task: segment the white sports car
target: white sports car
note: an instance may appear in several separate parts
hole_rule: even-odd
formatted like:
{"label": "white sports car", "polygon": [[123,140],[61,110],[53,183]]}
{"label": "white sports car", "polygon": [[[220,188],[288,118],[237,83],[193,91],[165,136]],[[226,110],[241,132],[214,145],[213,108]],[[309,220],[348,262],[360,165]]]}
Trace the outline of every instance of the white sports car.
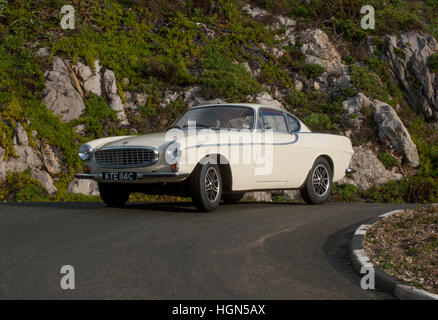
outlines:
{"label": "white sports car", "polygon": [[292,115],[280,109],[254,104],[220,104],[195,107],[187,110],[166,132],[132,136],[121,136],[98,139],[82,145],[79,150],[79,156],[85,163],[82,173],[74,175],[80,179],[93,179],[98,182],[101,198],[108,206],[123,206],[127,201],[131,192],[142,192],[148,194],[163,194],[185,196],[190,196],[198,209],[202,211],[210,211],[215,209],[221,200],[225,202],[235,202],[240,200],[245,192],[252,191],[283,189],[299,189],[304,200],[310,204],[320,204],[327,200],[334,182],[343,178],[346,173],[355,171],[348,168],[353,152],[351,141],[344,136],[311,132],[302,122]]}

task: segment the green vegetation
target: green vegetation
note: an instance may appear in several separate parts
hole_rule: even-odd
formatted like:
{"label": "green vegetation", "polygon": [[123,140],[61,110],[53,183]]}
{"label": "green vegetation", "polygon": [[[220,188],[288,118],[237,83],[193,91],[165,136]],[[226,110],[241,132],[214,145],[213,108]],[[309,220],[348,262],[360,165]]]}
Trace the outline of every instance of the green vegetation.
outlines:
{"label": "green vegetation", "polygon": [[357,187],[353,185],[347,184],[334,184],[333,186],[332,193],[330,197],[331,200],[339,201],[352,202],[358,202],[363,200],[361,190]]}
{"label": "green vegetation", "polygon": [[432,73],[438,73],[438,53],[435,53],[429,58],[428,65],[429,68]]}
{"label": "green vegetation", "polygon": [[367,67],[361,67],[357,65],[351,65],[351,80],[353,84],[358,90],[363,92],[370,98],[377,99],[381,101],[385,102],[393,106],[396,106],[396,101],[390,96],[388,87],[388,83],[383,83],[381,79],[373,72]]}
{"label": "green vegetation", "polygon": [[320,76],[325,70],[323,67],[317,64],[306,64],[302,66],[301,71],[301,75],[308,79],[314,79]]}
{"label": "green vegetation", "polygon": [[206,49],[205,56],[202,64],[203,70],[200,78],[200,82],[205,85],[207,90],[211,90],[213,96],[220,96],[226,99],[229,98],[239,101],[245,100],[247,96],[261,91],[261,87],[251,74],[247,71],[243,65],[233,63],[220,53],[220,48],[216,45],[212,45]]}
{"label": "green vegetation", "polygon": [[104,136],[123,135],[123,131],[117,130],[117,116],[115,111],[110,108],[105,99],[94,94],[92,94],[89,98],[85,100],[85,110],[82,116],[78,119],[72,122],[73,125],[81,124],[85,125],[85,133],[89,139],[97,139]]}
{"label": "green vegetation", "polygon": [[386,169],[390,169],[393,167],[394,167],[398,166],[398,162],[393,156],[388,153],[385,152],[378,155],[378,159],[383,163]]}
{"label": "green vegetation", "polygon": [[31,178],[30,171],[26,171],[19,174],[8,174],[5,181],[0,181],[0,201],[45,201],[48,195],[37,180]]}

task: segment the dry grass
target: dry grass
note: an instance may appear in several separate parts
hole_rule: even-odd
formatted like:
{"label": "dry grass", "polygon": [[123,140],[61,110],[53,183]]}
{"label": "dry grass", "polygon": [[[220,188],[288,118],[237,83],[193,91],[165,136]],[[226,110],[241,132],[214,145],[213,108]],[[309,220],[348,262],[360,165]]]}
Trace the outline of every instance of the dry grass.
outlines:
{"label": "dry grass", "polygon": [[438,294],[438,206],[428,206],[430,207],[406,210],[400,213],[390,216],[379,221],[372,227],[367,232],[364,243],[366,252],[373,263],[381,268],[386,272],[410,285]]}

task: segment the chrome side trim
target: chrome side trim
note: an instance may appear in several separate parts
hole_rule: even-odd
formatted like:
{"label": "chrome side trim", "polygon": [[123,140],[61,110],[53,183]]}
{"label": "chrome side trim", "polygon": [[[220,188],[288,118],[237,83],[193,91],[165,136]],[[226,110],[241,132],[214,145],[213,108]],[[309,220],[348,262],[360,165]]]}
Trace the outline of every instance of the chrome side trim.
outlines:
{"label": "chrome side trim", "polygon": [[227,143],[207,144],[203,144],[191,146],[186,147],[185,149],[191,149],[195,148],[196,149],[202,147],[213,147],[230,146],[234,146],[255,145],[272,145],[274,146],[289,145],[297,143],[299,141],[299,137],[298,133],[293,132],[289,134],[294,135],[295,139],[295,140],[289,142],[275,143],[256,142],[252,143],[253,142],[247,143]]}

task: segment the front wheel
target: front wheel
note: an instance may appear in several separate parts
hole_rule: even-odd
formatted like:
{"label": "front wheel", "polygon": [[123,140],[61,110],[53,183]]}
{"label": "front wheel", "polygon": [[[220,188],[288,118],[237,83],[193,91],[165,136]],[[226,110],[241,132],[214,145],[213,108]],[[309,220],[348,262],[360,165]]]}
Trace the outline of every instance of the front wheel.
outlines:
{"label": "front wheel", "polygon": [[111,207],[123,207],[128,200],[130,193],[127,189],[123,184],[99,183],[98,184],[99,191],[102,201],[107,205]]}
{"label": "front wheel", "polygon": [[331,192],[333,175],[330,165],[326,159],[322,157],[317,158],[310,172],[309,173],[304,186],[300,191],[302,197],[306,203],[315,205],[324,203],[329,197]]}
{"label": "front wheel", "polygon": [[192,200],[199,211],[209,212],[214,210],[218,206],[221,199],[222,193],[222,180],[219,168],[216,164],[207,163],[207,164],[199,166],[196,170],[192,178],[191,185]]}

